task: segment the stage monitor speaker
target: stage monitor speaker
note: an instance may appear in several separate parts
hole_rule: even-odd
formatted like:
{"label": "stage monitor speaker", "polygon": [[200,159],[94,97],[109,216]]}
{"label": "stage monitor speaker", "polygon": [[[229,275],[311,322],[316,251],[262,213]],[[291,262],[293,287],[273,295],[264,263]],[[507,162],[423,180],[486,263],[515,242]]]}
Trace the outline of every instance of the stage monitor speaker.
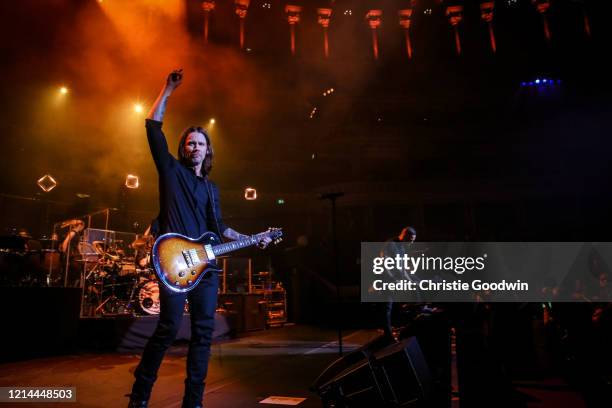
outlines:
{"label": "stage monitor speaker", "polygon": [[[355,354],[349,355],[354,362],[323,384],[315,383],[314,387],[321,397],[324,406],[338,408],[371,407],[426,407],[430,397],[432,386],[431,376],[421,350],[415,337],[411,337],[400,342],[392,344],[373,353],[361,352],[362,358],[355,363]],[[331,367],[338,367],[342,366],[337,360]],[[329,369],[325,372],[329,377]]]}
{"label": "stage monitor speaker", "polygon": [[421,405],[430,398],[432,387],[432,379],[426,361],[415,336],[411,337],[390,346],[374,354],[377,368],[383,377],[380,381],[384,388],[385,399],[397,406],[416,406]]}

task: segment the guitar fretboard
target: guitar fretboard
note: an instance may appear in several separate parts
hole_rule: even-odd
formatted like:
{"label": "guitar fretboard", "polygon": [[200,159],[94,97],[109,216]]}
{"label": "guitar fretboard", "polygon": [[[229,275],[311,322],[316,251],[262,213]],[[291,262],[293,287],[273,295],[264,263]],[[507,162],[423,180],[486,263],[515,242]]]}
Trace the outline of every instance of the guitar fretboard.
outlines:
{"label": "guitar fretboard", "polygon": [[244,248],[255,245],[264,237],[266,233],[261,233],[251,237],[240,240],[233,241],[217,245],[212,247],[212,250],[215,256],[223,255],[223,254]]}

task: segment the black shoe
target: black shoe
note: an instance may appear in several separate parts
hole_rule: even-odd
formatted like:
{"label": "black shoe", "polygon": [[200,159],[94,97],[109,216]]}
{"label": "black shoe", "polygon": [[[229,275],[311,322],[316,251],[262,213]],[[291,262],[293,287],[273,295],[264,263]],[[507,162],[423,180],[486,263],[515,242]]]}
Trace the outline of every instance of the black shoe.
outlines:
{"label": "black shoe", "polygon": [[196,404],[192,403],[185,399],[183,399],[181,406],[181,408],[203,408],[203,406],[201,402]]}
{"label": "black shoe", "polygon": [[189,403],[184,400],[183,401],[181,407],[182,408],[203,408],[203,407],[202,403],[196,404],[194,405]]}
{"label": "black shoe", "polygon": [[128,404],[128,408],[147,408],[148,406],[148,401],[146,400],[139,400],[130,398],[130,400]]}

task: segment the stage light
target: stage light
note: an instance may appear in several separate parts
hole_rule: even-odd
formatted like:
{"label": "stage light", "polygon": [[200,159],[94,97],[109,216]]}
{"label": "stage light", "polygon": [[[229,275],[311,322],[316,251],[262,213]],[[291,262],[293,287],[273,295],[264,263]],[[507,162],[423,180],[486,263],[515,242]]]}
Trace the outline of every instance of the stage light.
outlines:
{"label": "stage light", "polygon": [[528,84],[529,86],[533,86],[534,84],[533,80],[532,82],[531,80]]}
{"label": "stage light", "polygon": [[81,199],[90,198],[91,196],[89,194],[85,193],[76,193],[76,196]]}
{"label": "stage light", "polygon": [[213,125],[215,124],[215,119],[213,118],[211,118],[209,122],[212,126]]}
{"label": "stage light", "polygon": [[37,184],[43,191],[47,193],[54,189],[57,185],[58,184],[57,182],[50,174],[46,174],[37,180]]}
{"label": "stage light", "polygon": [[125,185],[126,187],[131,189],[135,189],[139,187],[139,180],[138,176],[129,174],[126,176]]}
{"label": "stage light", "polygon": [[262,8],[271,9],[271,3],[266,2],[262,4]]}
{"label": "stage light", "polygon": [[137,103],[135,104],[134,105],[134,111],[137,113],[141,113],[143,112],[143,108],[142,104],[138,103]]}
{"label": "stage light", "polygon": [[521,86],[523,87],[527,86],[527,83],[525,82],[521,82]]}
{"label": "stage light", "polygon": [[559,79],[555,82],[557,82],[557,84],[561,84],[562,81]]}
{"label": "stage light", "polygon": [[428,15],[428,16],[432,15],[432,9],[430,8],[426,8],[428,9],[425,9],[423,13],[425,14],[423,15]]}
{"label": "stage light", "polygon": [[344,11],[344,15],[350,16],[352,15],[352,11],[351,9],[347,9]]}
{"label": "stage light", "polygon": [[282,205],[286,203],[285,202],[284,199],[280,198],[278,200],[277,198],[277,203],[278,205]]}
{"label": "stage light", "polygon": [[63,95],[69,94],[68,93],[69,91],[67,87],[63,86],[59,88],[59,93]]}
{"label": "stage light", "polygon": [[546,78],[542,80],[542,83],[546,84],[548,81]]}
{"label": "stage light", "polygon": [[540,79],[536,79],[535,82],[535,84],[540,84]]}
{"label": "stage light", "polygon": [[248,187],[245,189],[245,193],[244,196],[246,200],[256,200],[257,198],[257,193],[255,188]]}

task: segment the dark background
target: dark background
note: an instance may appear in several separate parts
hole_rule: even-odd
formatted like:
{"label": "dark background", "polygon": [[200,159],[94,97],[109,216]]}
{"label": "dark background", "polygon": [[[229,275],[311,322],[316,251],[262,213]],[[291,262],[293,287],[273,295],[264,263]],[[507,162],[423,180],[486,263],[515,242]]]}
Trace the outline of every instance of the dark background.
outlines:
{"label": "dark background", "polygon": [[[209,44],[202,43],[203,14],[199,1],[28,0],[0,5],[2,53],[0,119],[0,227],[5,235],[26,227],[34,237],[50,233],[53,223],[111,206],[111,229],[141,233],[157,212],[157,177],[145,140],[143,120],[170,69],[183,66],[186,80],[169,102],[164,127],[173,153],[179,133],[186,125],[216,123],[209,128],[216,156],[212,178],[220,185],[225,222],[239,231],[254,233],[271,225],[284,227],[285,243],[268,252],[284,279],[299,265],[316,274],[322,282],[332,282],[330,204],[317,198],[321,192],[345,192],[338,200],[338,231],[342,283],[355,284],[359,278],[359,242],[385,240],[409,223],[416,227],[420,241],[607,241],[610,222],[610,115],[609,10],[603,1],[553,1],[548,16],[552,38],[549,44],[544,38],[542,19],[529,0],[496,1],[494,24],[498,53],[492,54],[486,25],[480,18],[478,1],[465,1],[464,18],[459,27],[463,53],[457,57],[452,29],[443,11],[450,2],[418,0],[411,28],[414,56],[408,61],[396,10],[408,7],[409,1],[295,1],[304,7],[296,32],[297,55],[291,56],[283,2],[252,0],[247,16],[245,51],[238,48],[238,21],[232,1],[218,1],[210,19]],[[379,35],[380,59],[372,57],[371,32],[364,17],[371,7],[384,10]],[[316,7],[332,7],[329,60],[323,57],[323,32],[316,19]],[[36,179],[49,172],[58,180],[58,187],[45,195],[36,185]],[[127,173],[140,176],[140,188],[132,191],[122,187]],[[554,86],[520,86],[537,78],[555,79]],[[244,187],[256,187],[258,200],[244,201]],[[590,18],[591,38],[584,32],[583,11]],[[61,98],[57,90],[63,84],[71,90]],[[143,103],[144,113],[132,110],[135,102]]]}

